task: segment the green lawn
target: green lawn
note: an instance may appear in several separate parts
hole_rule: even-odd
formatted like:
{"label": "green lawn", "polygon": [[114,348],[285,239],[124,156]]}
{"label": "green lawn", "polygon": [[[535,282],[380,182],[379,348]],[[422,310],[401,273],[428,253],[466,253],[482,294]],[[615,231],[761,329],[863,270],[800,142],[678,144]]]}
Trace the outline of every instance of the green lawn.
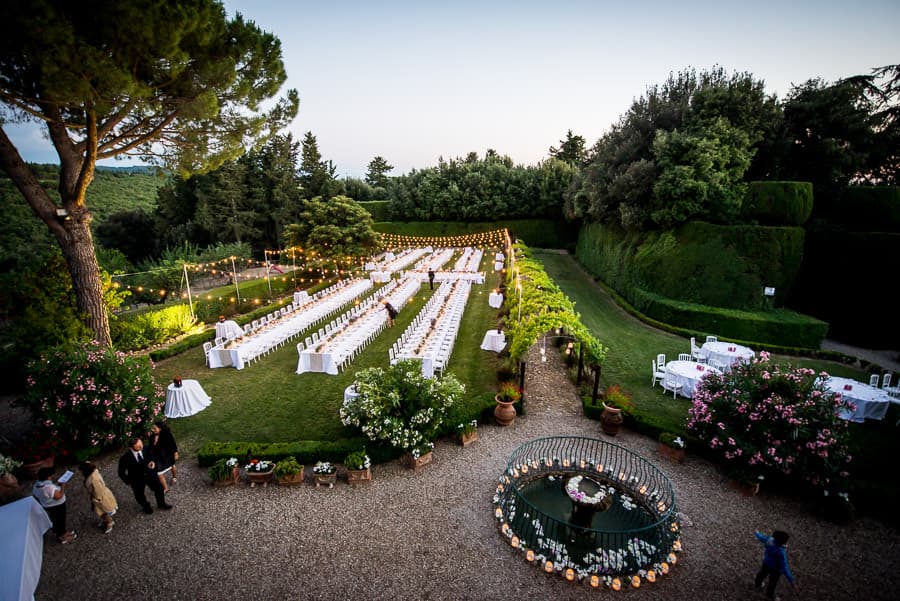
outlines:
{"label": "green lawn", "polygon": [[[410,304],[401,309],[394,327],[385,329],[347,368],[336,376],[319,373],[296,374],[298,355],[295,345],[314,330],[308,332],[242,370],[227,368],[210,369],[206,367],[203,352],[200,347],[158,363],[155,372],[156,380],[165,388],[175,375],[198,380],[212,399],[211,406],[194,416],[171,420],[171,427],[181,447],[191,456],[206,441],[238,441],[271,442],[303,440],[327,440],[355,435],[340,424],[339,410],[345,388],[352,383],[356,370],[375,366],[388,367],[388,348],[402,333],[432,294],[426,281]],[[484,332],[496,325],[497,311],[487,306],[488,293],[498,284],[499,276],[491,268],[494,249],[486,252],[482,267],[487,270],[485,285],[473,285],[451,359],[446,373],[454,373],[467,388],[464,404],[476,406],[485,395],[492,395],[496,388],[496,355],[479,349]]]}

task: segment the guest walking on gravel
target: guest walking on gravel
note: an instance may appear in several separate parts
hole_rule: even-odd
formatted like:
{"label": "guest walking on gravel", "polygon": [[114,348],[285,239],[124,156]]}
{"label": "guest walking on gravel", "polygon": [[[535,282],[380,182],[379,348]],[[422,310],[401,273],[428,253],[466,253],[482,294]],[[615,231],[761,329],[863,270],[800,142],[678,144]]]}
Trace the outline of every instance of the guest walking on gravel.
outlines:
{"label": "guest walking on gravel", "polygon": [[129,447],[121,457],[118,466],[118,474],[121,480],[131,487],[135,498],[146,514],[152,514],[153,510],[146,497],[145,490],[149,485],[154,494],[157,505],[160,509],[166,510],[171,509],[172,505],[166,503],[163,487],[156,472],[156,464],[149,455],[144,453],[143,442],[140,438],[134,438],[129,441]]}
{"label": "guest walking on gravel", "polygon": [[178,449],[174,437],[165,421],[156,421],[152,426],[146,449],[151,459],[155,462],[158,478],[163,488],[163,493],[168,492],[169,488],[166,474],[171,473],[173,485],[176,481],[177,473],[176,462],[178,458]]}
{"label": "guest walking on gravel", "polygon": [[775,590],[779,578],[783,573],[795,592],[799,592],[792,573],[788,565],[786,554],[786,550],[789,534],[783,531],[775,530],[771,537],[758,531],[754,533],[756,538],[764,545],[764,555],[761,567],[755,578],[755,587],[762,591],[763,583],[768,577],[768,582],[765,592],[768,599],[776,599]]}
{"label": "guest walking on gravel", "polygon": [[51,521],[53,531],[60,543],[67,544],[75,539],[77,535],[74,530],[66,530],[66,521],[67,515],[66,498],[64,490],[65,483],[55,483],[52,479],[54,472],[54,467],[43,467],[38,471],[37,478],[33,486],[32,494],[44,509]]}
{"label": "guest walking on gravel", "polygon": [[108,534],[112,530],[114,523],[112,516],[116,513],[118,506],[115,497],[106,484],[97,466],[87,460],[78,466],[84,478],[84,486],[91,502],[92,509],[101,519],[100,527]]}

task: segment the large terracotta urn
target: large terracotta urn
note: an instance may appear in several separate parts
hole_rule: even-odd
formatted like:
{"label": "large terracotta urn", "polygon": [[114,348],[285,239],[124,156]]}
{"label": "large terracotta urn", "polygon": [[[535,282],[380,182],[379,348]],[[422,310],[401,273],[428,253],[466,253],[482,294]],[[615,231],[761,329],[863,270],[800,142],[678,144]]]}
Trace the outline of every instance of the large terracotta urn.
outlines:
{"label": "large terracotta urn", "polygon": [[514,406],[515,401],[502,401],[499,396],[495,396],[496,405],[494,413],[496,422],[500,426],[508,426],[512,424],[516,416],[516,412]]}
{"label": "large terracotta urn", "polygon": [[604,433],[611,436],[615,436],[619,431],[624,420],[621,409],[610,406],[603,402],[603,411],[600,416],[601,428]]}

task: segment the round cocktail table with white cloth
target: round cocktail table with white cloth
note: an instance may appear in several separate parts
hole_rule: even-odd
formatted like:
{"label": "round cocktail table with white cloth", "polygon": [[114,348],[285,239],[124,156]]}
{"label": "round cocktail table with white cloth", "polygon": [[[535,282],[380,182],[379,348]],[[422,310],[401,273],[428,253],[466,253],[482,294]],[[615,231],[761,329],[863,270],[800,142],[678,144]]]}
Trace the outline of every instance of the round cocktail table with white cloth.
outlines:
{"label": "round cocktail table with white cloth", "polygon": [[499,252],[495,253],[495,261],[505,261],[505,255],[502,253]]}
{"label": "round cocktail table with white cloth", "polygon": [[503,269],[504,265],[504,263],[499,261],[494,262],[494,269],[495,271],[499,271]]}
{"label": "round cocktail table with white cloth", "polygon": [[751,359],[755,356],[755,352],[751,349],[747,347],[723,341],[707,342],[703,344],[700,350],[700,354],[708,359],[707,361],[714,360],[726,365],[729,372],[731,366],[736,362],[740,360],[747,360]]}
{"label": "round cocktail table with white cloth", "polygon": [[181,387],[176,387],[174,383],[169,384],[166,395],[166,402],[164,411],[166,418],[175,418],[191,416],[211,405],[211,399],[205,392],[197,380],[191,379],[183,379]]}
{"label": "round cocktail table with white cloth", "polygon": [[485,335],[480,348],[487,351],[500,352],[506,345],[505,335],[502,331],[494,330],[490,330]]}
{"label": "round cocktail table with white cloth", "polygon": [[840,418],[862,424],[866,419],[883,420],[891,402],[897,402],[897,399],[893,399],[883,390],[852,379],[836,377],[829,377],[825,384],[829,391],[841,394],[846,399],[857,405],[854,410],[843,409],[838,412]]}
{"label": "round cocktail table with white cloth", "polygon": [[503,298],[503,294],[498,292],[491,292],[489,296],[489,306],[493,308],[499,308],[502,306]]}
{"label": "round cocktail table with white cloth", "polygon": [[671,361],[665,365],[668,374],[671,374],[675,381],[682,384],[681,395],[688,398],[692,398],[696,386],[702,378],[710,373],[721,374],[720,370],[710,366],[695,362],[689,361]]}

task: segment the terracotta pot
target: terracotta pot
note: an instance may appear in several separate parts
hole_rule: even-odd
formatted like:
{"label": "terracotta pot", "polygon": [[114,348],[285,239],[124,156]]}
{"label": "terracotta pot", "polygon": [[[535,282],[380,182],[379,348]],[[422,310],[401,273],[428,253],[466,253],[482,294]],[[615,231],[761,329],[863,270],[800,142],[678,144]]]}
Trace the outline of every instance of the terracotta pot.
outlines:
{"label": "terracotta pot", "polygon": [[240,467],[233,467],[231,478],[223,480],[215,480],[211,481],[212,485],[216,487],[224,487],[236,485],[239,481],[240,475]]}
{"label": "terracotta pot", "polygon": [[600,416],[601,428],[604,433],[611,436],[615,436],[619,431],[624,420],[621,409],[609,406],[605,403],[602,403],[603,411]]}
{"label": "terracotta pot", "polygon": [[54,466],[55,458],[53,455],[30,463],[24,463],[20,468],[23,474],[27,476],[30,479],[36,479],[38,472],[41,468]]}
{"label": "terracotta pot", "polygon": [[676,449],[659,442],[657,446],[657,452],[660,456],[678,463],[683,463],[685,459],[685,448]]}
{"label": "terracotta pot", "polygon": [[272,481],[274,474],[274,469],[264,472],[254,472],[250,471],[246,472],[247,479],[250,483],[251,488],[255,486],[260,483],[263,487],[267,487],[268,483]]}
{"label": "terracotta pot", "polygon": [[291,486],[298,485],[302,483],[304,479],[303,471],[294,474],[278,476],[277,481],[278,484],[284,486]]}
{"label": "terracotta pot", "polygon": [[433,458],[433,452],[429,452],[421,455],[417,458],[413,457],[412,453],[408,453],[404,455],[404,462],[408,468],[415,470],[421,469],[428,464],[432,462]]}
{"label": "terracotta pot", "polygon": [[347,470],[347,481],[349,485],[354,485],[371,482],[372,477],[370,468],[366,468],[361,470]]}
{"label": "terracotta pot", "polygon": [[315,484],[317,488],[324,485],[329,488],[333,488],[337,476],[336,472],[329,474],[314,474]]}
{"label": "terracotta pot", "polygon": [[729,485],[730,487],[740,491],[745,496],[755,496],[758,494],[760,486],[759,482],[744,482],[734,479],[729,479]]}
{"label": "terracotta pot", "polygon": [[478,436],[477,431],[473,431],[473,432],[469,434],[461,433],[459,436],[459,444],[464,447],[466,447],[478,440]]}
{"label": "terracotta pot", "polygon": [[516,417],[516,413],[513,401],[504,401],[500,400],[499,395],[495,396],[496,405],[494,413],[496,422],[498,426],[508,426],[512,424]]}

